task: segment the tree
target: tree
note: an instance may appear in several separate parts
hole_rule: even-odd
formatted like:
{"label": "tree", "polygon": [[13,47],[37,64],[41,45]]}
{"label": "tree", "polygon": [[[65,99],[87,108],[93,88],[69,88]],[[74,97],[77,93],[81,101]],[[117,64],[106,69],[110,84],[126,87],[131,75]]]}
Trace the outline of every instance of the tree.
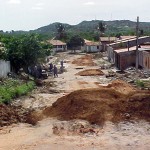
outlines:
{"label": "tree", "polygon": [[100,35],[99,34],[99,39],[101,43],[101,41],[100,37],[102,37],[104,34],[106,29],[106,25],[102,22],[99,22],[98,25],[98,30]]}
{"label": "tree", "polygon": [[42,58],[46,56],[47,55],[47,51],[48,50],[44,49],[44,43],[41,44],[41,42],[38,35],[34,34],[30,34],[32,35],[25,35],[21,37],[13,37],[13,36],[8,39],[6,39],[4,40],[7,51],[7,60],[9,60],[11,64],[14,69],[15,72],[18,72],[19,69],[22,68],[26,71],[29,66],[35,65],[38,61],[39,58]]}
{"label": "tree", "polygon": [[64,39],[68,36],[67,35],[65,31],[65,26],[63,24],[59,23],[56,25],[57,33],[56,38],[60,40],[60,39]]}
{"label": "tree", "polygon": [[74,35],[76,36],[72,36],[70,39],[68,43],[68,47],[72,48],[72,50],[73,48],[75,53],[75,51],[78,46],[84,45],[84,39],[79,36],[80,35]]}
{"label": "tree", "polygon": [[[101,38],[104,34],[106,29],[106,25],[102,22],[99,22],[98,26],[99,34],[99,43],[101,43]],[[103,49],[105,49],[104,46]]]}
{"label": "tree", "polygon": [[101,36],[105,33],[106,27],[106,26],[103,22],[99,22],[98,27],[99,32],[100,30],[100,36]]}

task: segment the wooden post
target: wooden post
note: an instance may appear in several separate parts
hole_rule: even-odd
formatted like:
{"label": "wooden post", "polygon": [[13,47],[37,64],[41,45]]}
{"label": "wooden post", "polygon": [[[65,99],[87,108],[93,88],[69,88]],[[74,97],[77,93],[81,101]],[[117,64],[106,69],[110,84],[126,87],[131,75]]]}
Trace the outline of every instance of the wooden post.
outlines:
{"label": "wooden post", "polygon": [[138,71],[138,59],[139,61],[138,56],[138,46],[139,42],[138,44],[139,32],[139,17],[137,17],[137,21],[136,30],[136,71]]}

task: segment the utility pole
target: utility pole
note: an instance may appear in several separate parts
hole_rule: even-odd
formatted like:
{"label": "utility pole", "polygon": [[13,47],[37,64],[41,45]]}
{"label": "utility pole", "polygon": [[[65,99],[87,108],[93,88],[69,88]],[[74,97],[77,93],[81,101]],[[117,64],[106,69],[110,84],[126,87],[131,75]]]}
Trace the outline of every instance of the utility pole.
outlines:
{"label": "utility pole", "polygon": [[139,64],[138,60],[139,62],[138,55],[138,47],[139,41],[138,43],[139,33],[139,15],[137,18],[136,32],[136,71],[138,71],[138,62]]}

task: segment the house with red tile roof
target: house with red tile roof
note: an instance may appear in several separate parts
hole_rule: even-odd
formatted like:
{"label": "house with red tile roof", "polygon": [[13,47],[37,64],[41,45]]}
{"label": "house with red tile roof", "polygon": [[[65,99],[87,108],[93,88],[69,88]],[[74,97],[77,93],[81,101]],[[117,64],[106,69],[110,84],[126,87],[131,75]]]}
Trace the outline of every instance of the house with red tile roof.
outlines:
{"label": "house with red tile roof", "polygon": [[84,51],[88,53],[93,52],[98,52],[102,50],[102,46],[99,42],[95,42],[84,39]]}
{"label": "house with red tile roof", "polygon": [[67,44],[59,40],[48,40],[47,42],[53,45],[53,51],[55,52],[66,51],[67,49]]}

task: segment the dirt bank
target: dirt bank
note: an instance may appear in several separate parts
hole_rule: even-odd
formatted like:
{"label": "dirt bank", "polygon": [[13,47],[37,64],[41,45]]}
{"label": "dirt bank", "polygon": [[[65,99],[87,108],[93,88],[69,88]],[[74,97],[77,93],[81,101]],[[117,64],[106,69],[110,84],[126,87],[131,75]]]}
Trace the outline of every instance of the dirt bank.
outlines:
{"label": "dirt bank", "polygon": [[86,69],[88,70],[84,70],[77,73],[76,75],[85,76],[93,76],[100,75],[98,76],[103,75],[105,74],[99,69]]}
{"label": "dirt bank", "polygon": [[31,110],[22,108],[21,106],[14,106],[10,105],[0,104],[0,127],[5,126],[12,125],[10,124],[21,122],[25,122],[23,123],[27,122],[28,116],[31,112]]}

